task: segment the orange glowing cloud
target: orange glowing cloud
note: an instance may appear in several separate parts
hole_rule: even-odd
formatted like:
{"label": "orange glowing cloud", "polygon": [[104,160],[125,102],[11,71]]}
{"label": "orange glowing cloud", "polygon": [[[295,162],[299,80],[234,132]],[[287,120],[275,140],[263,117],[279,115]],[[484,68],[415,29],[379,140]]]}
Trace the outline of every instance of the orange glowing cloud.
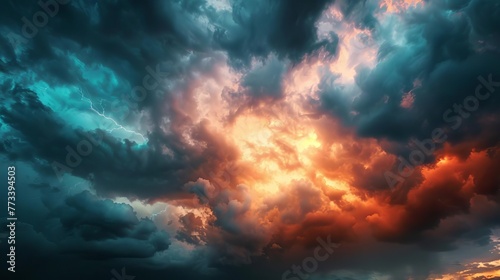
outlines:
{"label": "orange glowing cloud", "polygon": [[[342,12],[334,5],[325,12],[319,33],[335,30],[340,37],[336,56],[328,58],[321,53],[308,57],[301,62],[285,68],[280,86],[281,94],[268,98],[267,92],[259,92],[261,98],[254,98],[243,84],[244,74],[230,68],[223,57],[210,73],[196,74],[193,82],[181,89],[185,94],[173,95],[172,106],[178,112],[178,119],[171,120],[176,128],[185,135],[185,141],[206,159],[193,171],[198,177],[184,186],[187,190],[198,195],[198,199],[189,203],[182,201],[176,205],[199,210],[194,214],[200,217],[197,232],[210,229],[214,234],[205,238],[230,238],[227,234],[244,231],[258,239],[260,246],[281,249],[313,243],[318,234],[332,234],[337,241],[373,238],[398,242],[421,238],[424,231],[441,226],[441,222],[451,216],[466,213],[479,196],[486,194],[489,186],[485,186],[494,166],[499,163],[497,158],[493,159],[484,151],[474,151],[465,159],[458,157],[449,146],[436,152],[437,161],[416,167],[415,176],[407,179],[406,189],[390,190],[383,179],[384,172],[390,170],[396,161],[396,156],[387,152],[388,143],[383,140],[359,137],[353,128],[345,127],[339,119],[322,113],[313,105],[320,99],[319,92],[325,85],[325,74],[333,74],[329,86],[335,85],[344,88],[348,98],[354,99],[360,93],[354,82],[359,67],[371,68],[376,64],[378,47],[368,30],[358,29],[353,23],[330,24],[329,20],[342,21]],[[423,1],[411,0],[403,1],[387,0],[380,4],[390,13],[422,5]],[[413,90],[421,86],[421,80],[415,79],[412,90],[402,95],[400,107],[411,110],[416,98]],[[267,65],[274,57],[252,61],[251,70]],[[228,232],[214,229],[214,225],[221,226]],[[257,249],[253,253],[259,256],[262,252]]]}
{"label": "orange glowing cloud", "polygon": [[382,0],[380,4],[380,8],[385,8],[387,12],[392,13],[396,13],[403,12],[410,8],[415,7],[417,7],[424,4],[422,0]]}

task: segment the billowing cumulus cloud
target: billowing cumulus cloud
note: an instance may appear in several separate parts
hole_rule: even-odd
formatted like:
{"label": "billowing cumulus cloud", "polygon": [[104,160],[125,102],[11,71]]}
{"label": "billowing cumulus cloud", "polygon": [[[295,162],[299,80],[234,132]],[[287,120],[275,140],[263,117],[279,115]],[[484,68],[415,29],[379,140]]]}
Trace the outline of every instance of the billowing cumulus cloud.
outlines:
{"label": "billowing cumulus cloud", "polygon": [[[123,273],[142,279],[443,279],[495,279],[499,277],[500,175],[500,142],[498,109],[500,105],[500,4],[490,0],[438,1],[413,0],[309,1],[170,0],[166,1],[7,1],[0,10],[0,153],[3,182],[7,182],[7,166],[16,166],[16,275],[25,280],[38,277],[102,279],[120,278]],[[8,228],[6,224],[0,232],[2,253],[8,251]],[[6,200],[0,201],[1,209],[8,209]]]}

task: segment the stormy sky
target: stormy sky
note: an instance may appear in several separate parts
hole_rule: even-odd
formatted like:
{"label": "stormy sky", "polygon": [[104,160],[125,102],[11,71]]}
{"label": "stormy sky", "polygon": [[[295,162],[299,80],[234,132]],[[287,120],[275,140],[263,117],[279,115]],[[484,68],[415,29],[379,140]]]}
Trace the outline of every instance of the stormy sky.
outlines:
{"label": "stormy sky", "polygon": [[[301,280],[500,279],[500,2],[493,0],[107,0],[3,0],[0,10],[0,180],[3,186],[0,204],[2,279],[114,279]],[[7,166],[16,167],[16,273],[7,270]]]}

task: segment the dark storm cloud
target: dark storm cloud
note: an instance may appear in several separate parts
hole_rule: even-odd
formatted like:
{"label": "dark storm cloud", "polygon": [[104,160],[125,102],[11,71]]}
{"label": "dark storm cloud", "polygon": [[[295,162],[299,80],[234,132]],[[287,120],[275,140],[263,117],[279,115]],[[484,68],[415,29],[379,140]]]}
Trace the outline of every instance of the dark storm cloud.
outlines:
{"label": "dark storm cloud", "polygon": [[143,258],[152,257],[155,252],[167,250],[170,244],[168,235],[164,232],[157,229],[155,224],[149,219],[138,219],[130,205],[114,203],[110,200],[100,200],[88,192],[84,192],[67,198],[63,204],[51,210],[49,214],[50,219],[54,218],[58,220],[59,225],[50,223],[54,228],[49,230],[56,232],[55,236],[49,236],[60,238],[59,245],[62,252],[81,255],[86,258]]}
{"label": "dark storm cloud", "polygon": [[[64,125],[64,121],[55,115],[53,111],[41,103],[34,92],[15,88],[7,92],[13,103],[4,103],[0,110],[0,118],[13,129],[8,138],[2,140],[2,148],[11,160],[31,160],[35,158],[41,159],[34,166],[50,177],[70,172],[74,175],[84,178],[93,173],[98,186],[110,186],[112,188],[102,191],[111,193],[129,188],[130,192],[140,185],[150,188],[155,193],[154,189],[160,190],[159,185],[166,185],[165,176],[170,171],[161,171],[159,170],[169,170],[173,173],[184,164],[163,157],[159,157],[154,148],[133,149],[130,141],[121,142],[102,131],[86,131],[79,129],[73,130]],[[94,143],[89,139],[94,139],[97,144],[92,146],[90,155],[81,157],[79,161],[73,156],[69,156],[69,150],[77,151],[80,142]],[[149,165],[157,167],[156,171],[149,169]],[[150,183],[144,183],[150,179]],[[68,164],[68,158],[70,163],[75,165]],[[60,163],[54,166],[55,162]],[[113,182],[108,185],[107,182]]]}
{"label": "dark storm cloud", "polygon": [[[0,151],[8,160],[27,162],[48,181],[54,177],[53,162],[65,164],[69,147],[75,149],[89,134],[99,140],[91,153],[72,169],[72,175],[82,178],[92,177],[97,195],[85,192],[70,197],[61,193],[69,187],[65,181],[55,189],[43,182],[33,190],[42,193],[30,207],[35,214],[19,227],[20,250],[30,253],[39,263],[22,272],[25,279],[45,277],[74,278],[75,273],[86,279],[112,278],[109,270],[127,265],[127,271],[141,279],[157,279],[159,274],[169,279],[278,279],[291,264],[301,263],[318,235],[332,234],[336,240],[354,240],[353,228],[358,225],[352,216],[318,212],[322,205],[322,193],[307,182],[295,183],[287,192],[267,201],[260,211],[276,211],[277,220],[286,224],[272,236],[261,227],[261,220],[251,212],[252,200],[248,187],[236,184],[229,178],[231,187],[214,184],[211,171],[220,172],[238,158],[238,150],[212,130],[208,121],[196,121],[195,85],[209,79],[218,80],[217,67],[225,62],[226,54],[241,78],[239,95],[245,108],[262,101],[276,101],[283,98],[284,77],[291,66],[323,49],[334,57],[340,39],[332,32],[327,39],[318,39],[317,20],[332,1],[273,0],[269,1],[230,1],[232,11],[217,10],[204,0],[174,1],[76,1],[59,7],[59,13],[22,45],[12,46],[7,32],[21,33],[22,15],[31,18],[40,8],[35,2],[24,0],[5,4],[0,11],[0,24],[8,31],[0,36],[0,71],[3,75],[0,84],[0,118],[5,137],[0,140]],[[498,48],[499,6],[494,0],[426,2],[425,12],[413,12],[403,16],[406,45],[397,44],[381,27],[373,13],[380,8],[375,1],[339,1],[340,9],[346,19],[358,28],[370,31],[382,44],[374,69],[357,69],[356,82],[361,94],[354,96],[347,87],[337,84],[337,76],[324,70],[319,87],[319,100],[312,101],[320,112],[340,119],[345,126],[355,129],[359,136],[385,141],[380,145],[389,153],[408,155],[407,141],[411,138],[427,138],[433,129],[444,125],[442,114],[455,103],[474,93],[480,75],[500,81]],[[416,270],[422,280],[441,265],[432,251],[454,250],[463,239],[484,244],[491,227],[498,226],[498,153],[491,149],[489,162],[465,168],[464,178],[451,178],[435,183],[436,189],[419,189],[415,201],[405,201],[407,190],[378,199],[403,208],[392,229],[378,222],[371,223],[377,239],[405,244],[369,243],[340,252],[320,266],[319,273],[326,276],[332,269],[373,270],[385,272],[400,280],[408,275],[399,266]],[[52,88],[81,88],[88,98],[109,103],[118,101],[151,118],[147,144],[139,145],[129,140],[119,140],[106,131],[73,127],[42,99],[40,90],[27,90],[36,81],[42,81]],[[496,111],[500,103],[499,89],[459,129],[449,134],[450,152],[466,159],[473,148],[484,150],[498,145]],[[213,216],[205,222],[200,215],[189,212],[178,216],[179,227],[171,238],[149,219],[139,219],[131,206],[101,199],[97,196],[137,198],[144,202],[192,198],[193,193],[200,202],[186,203],[186,209],[207,206]],[[377,159],[368,168],[357,162],[352,165],[353,183],[363,195],[378,191],[385,182],[383,175],[393,162]],[[149,92],[146,100],[138,105],[124,97],[136,85],[142,85],[147,66],[155,68],[159,61],[166,62],[161,68],[169,74],[160,90]],[[192,259],[177,261],[161,258],[164,252],[171,252],[174,239],[196,247]],[[461,190],[468,175],[474,177],[476,197]],[[403,95],[410,91],[416,95],[413,106],[407,109],[400,106]],[[355,143],[341,148],[356,157],[362,157],[363,150]],[[422,183],[422,173],[418,171],[404,183],[410,188]],[[339,198],[331,200],[348,213],[356,210],[354,205]],[[86,111],[88,106],[74,89],[60,98],[83,101]],[[110,69],[95,76],[85,76],[92,67]],[[297,250],[292,254],[272,248],[273,241],[288,250]],[[20,255],[20,263],[24,265],[31,261],[26,253]]]}
{"label": "dark storm cloud", "polygon": [[[170,237],[165,231],[158,229],[151,219],[143,218],[138,218],[130,205],[119,203],[106,199],[102,199],[87,191],[81,192],[74,195],[69,195],[64,191],[67,186],[63,185],[52,186],[47,184],[17,190],[18,197],[25,197],[24,201],[18,201],[18,215],[24,219],[16,223],[17,241],[17,272],[21,275],[28,277],[45,273],[52,275],[58,279],[66,274],[88,274],[101,277],[108,276],[112,268],[122,264],[121,259],[126,258],[139,262],[148,260],[154,257],[156,253],[168,251],[170,244]],[[87,262],[88,266],[85,270],[80,265]],[[6,250],[5,243],[1,242],[0,247]],[[27,266],[31,269],[19,269]],[[0,235],[5,231],[3,226]],[[35,193],[40,197],[35,199]]]}
{"label": "dark storm cloud", "polygon": [[[33,148],[38,148],[41,157],[53,156],[57,156],[57,150],[54,151],[46,147],[46,145],[65,146],[66,142],[69,137],[64,135],[64,126],[62,121],[55,120],[51,109],[42,104],[35,92],[16,87],[7,89],[2,96],[3,105],[0,109],[0,113],[2,121],[13,129],[8,135],[8,137],[2,140],[2,149],[6,151],[9,158],[13,160],[28,160],[32,158],[33,154]],[[36,119],[45,125],[42,126],[32,122]],[[11,102],[7,102],[7,97]]]}
{"label": "dark storm cloud", "polygon": [[447,218],[438,226],[427,230],[422,233],[422,240],[421,244],[424,249],[435,251],[441,251],[457,249],[462,241],[470,241],[482,246],[489,243],[489,236],[493,233],[491,229],[497,227],[500,219],[499,214],[499,204],[483,196],[479,196],[471,200],[471,207],[467,214],[455,215]]}
{"label": "dark storm cloud", "polygon": [[[178,233],[178,238],[185,240],[191,243],[198,243],[201,239],[209,244],[211,259],[215,264],[230,265],[250,264],[252,262],[251,257],[256,257],[260,256],[260,248],[267,243],[267,238],[266,231],[258,223],[257,217],[254,216],[250,210],[252,203],[252,198],[247,187],[243,185],[239,185],[232,189],[220,189],[220,186],[215,187],[206,180],[199,179],[195,182],[190,182],[184,187],[197,196],[201,204],[208,204],[213,213],[213,220],[208,220],[209,228],[201,228],[199,218],[194,215],[186,215],[180,218],[182,224],[182,228]],[[199,233],[196,237],[187,238],[186,234],[195,231]]]}
{"label": "dark storm cloud", "polygon": [[[182,225],[182,228],[179,230],[177,232],[176,238],[181,241],[183,241],[191,244],[200,245],[201,241],[206,241],[206,235],[205,230],[203,227],[203,223],[200,217],[198,217],[192,213],[185,214],[186,215],[179,217],[179,221]],[[198,233],[202,233],[199,236]]]}
{"label": "dark storm cloud", "polygon": [[[142,84],[142,80],[147,73],[144,69],[148,66],[153,68],[161,61],[177,65],[181,56],[193,50],[200,51],[206,49],[210,44],[210,35],[207,29],[202,27],[197,21],[198,15],[190,13],[194,4],[174,1],[131,1],[125,2],[105,1],[90,3],[86,1],[74,1],[66,5],[59,5],[59,12],[49,20],[46,26],[39,28],[35,36],[16,46],[21,52],[13,56],[13,47],[6,45],[3,51],[10,60],[5,64],[16,66],[8,69],[14,75],[16,71],[34,71],[46,82],[53,87],[64,85],[75,85],[79,87],[91,86],[92,81],[84,78],[79,68],[74,66],[68,54],[73,54],[86,64],[93,65],[98,61],[102,65],[112,70],[116,76],[129,83],[131,87]],[[2,33],[3,41],[9,41],[12,33],[23,37],[21,16],[32,20],[33,15],[42,8],[31,1],[17,1],[11,5],[4,5],[2,21],[8,32]],[[131,90],[125,84],[113,92],[106,92],[106,100],[126,97]],[[91,91],[90,95],[96,95]]]}
{"label": "dark storm cloud", "polygon": [[247,1],[235,0],[231,1],[232,15],[226,14],[220,23],[220,27],[214,32],[214,39],[234,60],[235,65],[247,65],[253,57],[265,58],[272,52],[276,53],[280,58],[286,57],[294,61],[299,61],[305,54],[310,54],[323,47],[329,50],[335,50],[337,41],[334,36],[328,40],[318,40],[317,31],[315,24],[322,12],[333,0],[307,1],[294,0],[290,1],[281,0],[265,1]]}
{"label": "dark storm cloud", "polygon": [[320,97],[319,104],[321,108],[329,113],[339,117],[344,121],[346,125],[349,125],[350,120],[349,119],[350,117],[349,106],[352,101],[347,98],[344,93],[342,86],[334,84],[338,77],[328,69],[326,69],[323,74],[320,82],[318,86],[319,95]]}
{"label": "dark storm cloud", "polygon": [[373,14],[373,12],[378,8],[375,2],[364,0],[352,0],[354,1],[346,0],[340,0],[339,4],[341,12],[343,13],[347,20],[355,22],[355,26],[361,29],[366,29],[373,30],[376,26],[379,23]]}
{"label": "dark storm cloud", "polygon": [[228,118],[233,121],[237,116],[245,111],[259,106],[266,103],[273,103],[279,101],[284,97],[283,80],[289,68],[286,63],[280,61],[275,57],[269,57],[269,59],[263,60],[261,65],[257,65],[252,69],[245,73],[240,83],[240,87],[235,91],[230,91],[225,97],[227,102],[232,103],[234,108],[230,108],[235,112]]}
{"label": "dark storm cloud", "polygon": [[275,59],[272,59],[263,66],[259,68],[249,72],[243,79],[242,84],[245,88],[246,86],[250,92],[251,96],[258,98],[263,98],[267,96],[273,98],[277,98],[282,97],[282,82],[285,69],[284,65]]}
{"label": "dark storm cloud", "polygon": [[[410,138],[424,139],[428,137],[434,128],[450,126],[450,120],[443,120],[443,114],[456,103],[461,105],[467,96],[474,95],[476,87],[480,84],[479,76],[486,78],[492,73],[494,82],[500,80],[500,73],[497,66],[500,62],[500,55],[497,50],[482,47],[496,42],[497,34],[495,15],[500,9],[490,1],[472,1],[460,10],[449,13],[450,7],[433,2],[427,4],[424,12],[414,12],[404,16],[404,24],[408,27],[404,33],[406,45],[397,46],[388,39],[383,39],[379,52],[379,63],[371,70],[359,69],[355,80],[362,92],[353,100],[348,98],[335,83],[325,87],[320,87],[322,109],[342,119],[346,125],[354,127],[359,135],[365,137],[385,138],[405,145]],[[466,119],[458,131],[453,131],[449,138],[453,142],[462,140],[472,130],[468,128],[485,126],[479,123],[483,115],[493,113],[500,103],[495,92],[491,96],[486,102],[481,102],[479,110]],[[414,102],[411,108],[404,108],[400,105],[404,94],[411,91],[414,96]],[[479,21],[478,11],[481,7],[482,11]],[[482,25],[493,28],[484,28]]]}
{"label": "dark storm cloud", "polygon": [[494,1],[472,0],[466,10],[472,21],[473,27],[478,34],[486,36],[490,36],[498,42],[500,34],[500,4]]}
{"label": "dark storm cloud", "polygon": [[[207,29],[197,21],[201,12],[208,9],[203,1],[135,1],[123,2],[107,1],[94,3],[76,2],[59,8],[59,13],[50,19],[50,23],[25,44],[17,57],[8,47],[4,50],[18,67],[10,69],[13,75],[30,70],[51,87],[75,86],[81,89],[86,98],[104,101],[104,110],[112,102],[123,103],[134,110],[148,110],[153,119],[154,127],[148,136],[149,144],[136,149],[134,143],[127,140],[122,142],[101,131],[97,131],[102,140],[89,156],[84,158],[72,174],[85,178],[91,173],[95,176],[96,187],[104,193],[116,195],[128,193],[135,196],[139,187],[143,190],[139,195],[145,198],[158,198],[158,191],[164,194],[181,191],[182,184],[199,176],[195,172],[207,157],[214,161],[222,159],[216,154],[223,143],[217,144],[216,137],[205,131],[202,124],[193,129],[200,140],[211,144],[210,148],[201,153],[196,147],[189,147],[181,135],[181,131],[195,125],[181,112],[177,111],[166,87],[148,94],[146,100],[139,106],[128,96],[133,86],[142,84],[149,65],[153,70],[159,61],[167,61],[167,67],[162,67],[162,72],[167,71],[171,77],[169,81],[180,91],[187,91],[197,74],[204,74],[212,71],[219,58],[203,53],[210,45],[210,35]],[[74,148],[83,139],[84,129],[74,131],[33,96],[28,102],[23,101],[28,90],[17,95],[13,107],[2,107],[2,119],[15,130],[9,139],[5,139],[3,148],[11,158],[29,160],[36,157],[46,175],[53,175],[50,166],[53,162],[65,164],[67,146]],[[14,33],[21,27],[16,19],[20,18],[19,10],[29,16],[41,8],[28,1],[5,7],[10,11],[2,21]],[[94,84],[93,78],[83,76],[87,70],[80,68],[73,57],[90,66],[97,63],[109,68],[113,73],[99,73],[106,80],[101,84]],[[2,95],[7,96],[23,91],[11,81],[4,83]],[[163,131],[165,116],[172,121],[172,134],[166,135]],[[115,77],[120,82],[116,88],[108,87]],[[162,152],[166,147],[173,153],[165,158]],[[73,93],[71,97],[76,100],[84,98]],[[187,62],[182,61],[186,56],[190,56]],[[123,116],[111,115],[118,119]],[[194,51],[202,52],[190,55]]]}

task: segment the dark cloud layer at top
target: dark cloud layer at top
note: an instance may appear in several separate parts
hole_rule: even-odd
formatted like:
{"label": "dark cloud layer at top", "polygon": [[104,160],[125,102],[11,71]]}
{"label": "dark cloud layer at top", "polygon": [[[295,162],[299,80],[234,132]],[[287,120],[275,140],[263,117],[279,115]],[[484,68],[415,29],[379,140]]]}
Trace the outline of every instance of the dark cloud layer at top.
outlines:
{"label": "dark cloud layer at top", "polygon": [[[454,104],[463,104],[466,97],[475,95],[477,86],[482,84],[478,77],[496,82],[500,81],[500,73],[497,66],[500,61],[498,45],[498,28],[484,28],[495,26],[494,14],[498,12],[498,6],[488,1],[471,1],[462,5],[439,2],[427,4],[424,11],[411,13],[404,18],[404,23],[409,27],[405,34],[405,45],[394,46],[390,39],[386,39],[384,44],[393,46],[385,52],[383,44],[380,50],[385,53],[374,69],[367,70],[360,69],[355,80],[361,90],[361,94],[350,100],[344,97],[335,84],[320,88],[320,94],[323,110],[340,118],[349,126],[354,126],[358,134],[363,137],[384,138],[406,146],[410,138],[414,138],[422,140],[430,137],[432,130],[436,128],[448,128],[456,122],[449,120],[457,112],[444,116],[448,109],[454,110]],[[496,92],[491,92],[486,101],[480,101],[479,110],[464,118],[458,130],[449,131],[448,139],[453,143],[464,140],[474,127],[485,128],[475,133],[483,134],[496,123],[493,119],[491,124],[482,122],[484,117],[495,112],[500,102]],[[411,109],[400,106],[405,94],[410,92],[415,96]],[[450,9],[457,9],[460,13],[449,16]],[[496,140],[490,139],[489,145],[494,145]]]}
{"label": "dark cloud layer at top", "polygon": [[336,39],[334,35],[328,40],[318,41],[315,24],[321,13],[329,3],[334,1],[328,0],[314,1],[310,2],[304,1],[287,1],[281,0],[248,2],[236,0],[231,2],[233,10],[231,19],[221,22],[222,26],[214,34],[214,39],[223,49],[227,50],[230,56],[237,59],[236,63],[249,64],[251,57],[264,58],[272,51],[281,57],[286,57],[294,61],[299,61],[305,54],[310,54],[322,47],[328,50],[335,50]]}

